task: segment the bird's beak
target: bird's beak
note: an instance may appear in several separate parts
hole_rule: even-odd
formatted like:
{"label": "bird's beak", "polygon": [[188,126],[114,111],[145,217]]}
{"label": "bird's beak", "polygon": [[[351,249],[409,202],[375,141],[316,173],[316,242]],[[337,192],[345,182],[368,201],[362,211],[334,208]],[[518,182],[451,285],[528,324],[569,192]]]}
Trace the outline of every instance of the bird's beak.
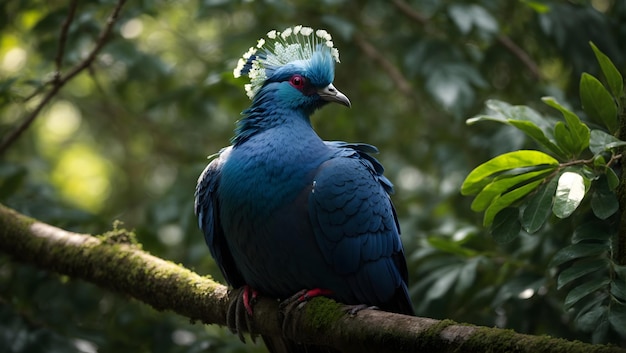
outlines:
{"label": "bird's beak", "polygon": [[350,100],[345,95],[335,88],[332,83],[327,86],[321,89],[317,90],[318,95],[325,101],[338,103],[346,106],[351,107]]}

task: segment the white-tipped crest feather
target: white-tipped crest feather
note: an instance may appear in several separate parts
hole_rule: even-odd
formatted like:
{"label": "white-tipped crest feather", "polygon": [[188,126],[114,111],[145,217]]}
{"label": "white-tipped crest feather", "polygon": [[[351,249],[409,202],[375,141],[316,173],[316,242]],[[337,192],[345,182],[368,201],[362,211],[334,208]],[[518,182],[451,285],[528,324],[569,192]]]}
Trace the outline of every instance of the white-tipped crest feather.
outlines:
{"label": "white-tipped crest feather", "polygon": [[274,30],[267,33],[267,40],[263,38],[259,39],[256,46],[251,48],[240,58],[236,67],[233,72],[235,78],[247,75],[250,79],[250,83],[244,86],[248,96],[251,100],[261,87],[267,78],[266,69],[274,69],[294,61],[305,60],[310,60],[318,46],[323,45],[330,48],[330,52],[335,61],[339,63],[339,52],[334,46],[331,35],[325,30],[321,29],[316,31],[309,27],[299,26],[287,28],[281,32]]}

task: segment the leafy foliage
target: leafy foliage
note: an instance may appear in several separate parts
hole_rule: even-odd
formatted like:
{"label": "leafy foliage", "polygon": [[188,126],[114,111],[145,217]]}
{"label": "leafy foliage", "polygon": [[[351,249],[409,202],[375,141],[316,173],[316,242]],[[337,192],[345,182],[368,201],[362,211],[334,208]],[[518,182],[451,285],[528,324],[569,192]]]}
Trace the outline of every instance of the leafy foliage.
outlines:
{"label": "leafy foliage", "polygon": [[[560,111],[565,122],[559,121],[547,128],[541,128],[531,119],[537,119],[537,113],[529,113],[532,118],[521,119],[481,116],[468,120],[469,124],[486,120],[494,120],[515,126],[554,154],[555,158],[538,151],[516,151],[497,156],[474,169],[465,179],[462,190],[465,195],[477,194],[472,205],[473,211],[485,211],[484,226],[492,226],[493,238],[510,240],[520,228],[517,224],[521,223],[525,232],[536,233],[552,214],[560,219],[573,218],[572,222],[582,222],[571,236],[574,244],[564,247],[554,255],[549,266],[560,268],[556,288],[570,287],[563,306],[577,313],[575,323],[583,330],[592,331],[595,340],[605,341],[612,332],[626,338],[626,328],[621,325],[626,306],[621,290],[625,279],[616,269],[625,262],[618,250],[626,241],[626,235],[618,233],[619,223],[614,221],[601,228],[590,228],[589,219],[607,220],[618,211],[619,180],[613,168],[615,162],[622,158],[621,149],[626,143],[613,136],[619,130],[619,118],[626,119],[625,110],[621,103],[624,99],[622,77],[608,57],[592,44],[591,45],[609,85],[609,90],[594,76],[583,72],[580,83],[580,95],[584,111],[589,118],[602,126],[607,130],[592,130],[575,114],[551,97],[543,98],[544,103]],[[509,117],[516,116],[510,110],[531,112],[530,108],[514,108],[501,103],[491,104],[500,108],[497,112]],[[499,218],[500,223],[492,224],[498,212],[506,208],[521,208],[523,212],[508,212]],[[590,208],[573,215],[590,192]],[[579,159],[583,153],[592,156],[588,159]],[[531,192],[535,195],[523,198]],[[614,97],[611,92],[621,94]],[[523,121],[527,124],[515,124]]]}
{"label": "leafy foliage", "polygon": [[[615,133],[620,122],[599,100],[624,96],[623,85],[626,2],[603,2],[454,0],[334,1],[158,1],[126,2],[105,46],[92,64],[66,85],[0,158],[0,202],[44,221],[80,232],[101,233],[117,219],[135,230],[144,248],[156,255],[184,264],[203,274],[221,277],[204,244],[192,212],[193,189],[207,157],[227,145],[237,116],[249,103],[240,81],[231,77],[237,59],[265,32],[301,23],[331,32],[343,61],[336,68],[335,85],[352,100],[352,110],[329,106],[314,115],[315,128],[324,139],[368,142],[377,145],[388,176],[396,185],[395,199],[409,263],[411,290],[419,315],[590,341],[625,343],[615,328],[624,326],[624,264],[614,258],[616,236],[620,153],[625,138]],[[14,263],[5,254],[0,259],[0,328],[11,340],[0,341],[1,351],[166,351],[171,352],[250,351],[233,336],[219,328],[191,324],[87,284]],[[55,71],[68,72],[90,52],[117,1],[78,2],[58,68],[60,34],[73,2],[0,1],[0,141],[27,117],[52,85]],[[511,151],[518,155],[491,169],[469,189],[475,194],[483,193],[476,205],[458,192],[472,167]],[[576,209],[560,221],[553,210],[558,183],[566,172],[578,176],[561,181],[563,210]],[[577,244],[597,251],[571,256],[559,264],[549,264],[558,252]],[[491,238],[483,228],[484,219],[471,210],[485,211],[489,210]],[[585,283],[595,284],[577,290],[568,309],[563,308],[567,295]],[[613,99],[617,114],[622,114],[624,102]],[[581,188],[582,177],[585,197],[574,207]],[[580,88],[582,71],[585,75],[585,99]],[[476,116],[469,127],[463,122],[467,116]],[[544,105],[536,104],[540,96],[549,96]],[[533,161],[537,156],[543,161],[539,167]],[[486,101],[488,113],[480,113]],[[476,123],[488,120],[504,124]]]}

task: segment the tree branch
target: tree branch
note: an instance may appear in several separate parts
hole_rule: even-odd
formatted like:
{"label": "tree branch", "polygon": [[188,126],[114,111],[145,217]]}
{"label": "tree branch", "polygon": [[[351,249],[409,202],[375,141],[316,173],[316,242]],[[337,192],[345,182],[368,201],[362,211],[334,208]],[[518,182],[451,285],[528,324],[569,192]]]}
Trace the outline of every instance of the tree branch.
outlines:
{"label": "tree branch", "polygon": [[499,43],[503,46],[516,57],[524,64],[530,73],[533,79],[538,81],[543,79],[540,69],[536,62],[520,47],[510,38],[504,35],[498,35],[496,38]]}
{"label": "tree branch", "polygon": [[429,22],[428,18],[419,12],[414,10],[412,6],[403,0],[392,0],[392,2],[401,12],[414,21],[418,23],[423,26],[428,26]]}
{"label": "tree branch", "polygon": [[54,76],[56,80],[60,79],[63,65],[63,61],[67,36],[71,22],[72,22],[76,11],[78,0],[73,0],[70,4],[67,16],[63,24],[62,24],[58,47],[57,50],[57,54],[55,59],[56,71]]}
{"label": "tree branch", "polygon": [[60,73],[67,31],[72,20],[76,6],[76,0],[71,3],[68,15],[62,26],[57,54],[55,62],[56,68],[55,76],[51,83],[52,87],[37,105],[12,132],[7,135],[0,143],[0,155],[2,155],[21,135],[32,123],[43,109],[67,82],[93,63],[97,55],[106,43],[114,25],[118,18],[122,7],[127,0],[118,0],[118,2],[107,20],[106,24],[101,31],[95,43],[94,47],[87,57],[70,69],[66,75],[62,76]]}
{"label": "tree branch", "polygon": [[[534,80],[542,80],[542,75],[538,65],[527,53],[510,38],[507,36],[501,34],[496,37],[497,42],[514,55],[528,70]],[[430,32],[434,32],[432,28],[428,27],[431,23],[428,18],[417,11],[409,4],[403,0],[393,0],[392,2],[400,12],[410,19],[424,27]]]}
{"label": "tree branch", "polygon": [[[115,229],[100,236],[74,233],[37,221],[0,205],[0,251],[10,255],[16,260],[97,284],[104,288],[129,295],[160,310],[170,310],[194,320],[212,324],[225,325],[228,304],[230,300],[226,287],[174,263],[149,255],[135,242],[132,234],[122,229]],[[457,324],[449,320],[441,321],[371,310],[360,311],[355,317],[345,313],[345,307],[328,299],[316,298],[289,317],[289,332],[282,332],[283,324],[276,300],[262,298],[256,303],[253,317],[256,333],[273,336],[284,335],[299,342],[328,345],[346,352],[416,352],[421,351],[444,352],[531,352],[535,353],[559,351],[576,352],[626,352],[616,347],[581,343],[546,337],[523,335],[506,330]]]}
{"label": "tree branch", "polygon": [[413,90],[410,83],[405,78],[401,71],[396,67],[370,43],[358,34],[354,34],[354,40],[355,42],[366,56],[370,58],[380,66],[387,74],[395,84],[398,89],[405,95],[409,97],[413,97]]}

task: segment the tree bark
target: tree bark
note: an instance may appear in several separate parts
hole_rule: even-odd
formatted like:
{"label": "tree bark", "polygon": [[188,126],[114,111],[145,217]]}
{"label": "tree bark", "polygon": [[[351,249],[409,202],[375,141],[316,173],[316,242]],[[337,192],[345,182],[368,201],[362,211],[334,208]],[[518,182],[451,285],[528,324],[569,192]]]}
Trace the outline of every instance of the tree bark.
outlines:
{"label": "tree bark", "polygon": [[[99,236],[74,233],[40,222],[0,205],[0,251],[10,255],[13,260],[35,265],[44,269],[97,284],[105,289],[124,293],[159,310],[170,310],[196,321],[208,324],[226,325],[228,303],[232,299],[226,287],[205,276],[201,276],[181,266],[151,255],[141,249],[141,245],[136,243],[133,234],[123,229],[116,229]],[[300,342],[327,345],[348,352],[546,352],[626,352],[626,350],[610,346],[588,344],[543,336],[524,335],[507,330],[460,324],[451,321],[414,317],[366,309],[354,315],[347,314],[344,306],[326,298],[315,298],[302,308],[291,313],[285,326],[289,328],[288,332],[282,332],[284,314],[280,312],[277,301],[261,297],[256,304],[253,318],[255,333],[273,336],[282,335]]]}

